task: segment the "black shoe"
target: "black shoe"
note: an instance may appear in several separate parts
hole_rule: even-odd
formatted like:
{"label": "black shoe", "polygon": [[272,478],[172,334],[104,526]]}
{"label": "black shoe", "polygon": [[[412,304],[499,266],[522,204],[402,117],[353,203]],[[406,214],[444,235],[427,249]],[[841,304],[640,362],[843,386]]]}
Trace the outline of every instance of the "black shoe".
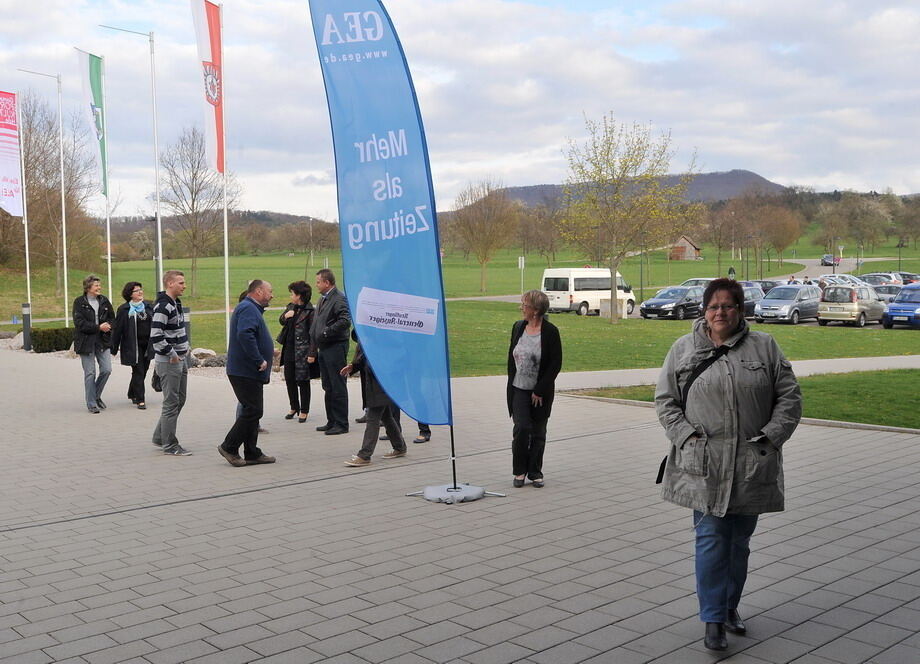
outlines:
{"label": "black shoe", "polygon": [[101,398],[97,398],[96,402],[98,407],[103,410],[107,408],[106,404],[104,402]]}
{"label": "black shoe", "polygon": [[378,439],[380,441],[389,441],[389,436],[385,434],[384,435],[380,435]]}
{"label": "black shoe", "polygon": [[726,629],[730,632],[737,634],[746,634],[746,627],[739,614],[737,609],[729,609],[727,619],[724,624]]}
{"label": "black shoe", "polygon": [[343,427],[337,426],[333,426],[325,429],[325,435],[336,435],[348,433],[348,429]]}
{"label": "black shoe", "polygon": [[366,414],[360,417],[355,419],[355,423],[362,424],[366,423],[367,422],[367,418]]}
{"label": "black shoe", "polygon": [[532,479],[532,484],[534,488],[543,488],[544,486],[544,481],[541,477],[537,479]]}
{"label": "black shoe", "polygon": [[419,434],[412,442],[416,444],[421,444],[429,442],[430,438],[430,435],[423,434]]}
{"label": "black shoe", "polygon": [[704,645],[707,649],[719,651],[723,651],[727,649],[727,641],[725,633],[725,625],[721,623],[717,623],[707,622],[705,630]]}
{"label": "black shoe", "polygon": [[289,420],[293,419],[297,415],[297,411],[294,411],[289,413],[284,416],[284,419]]}
{"label": "black shoe", "polygon": [[317,431],[319,431],[323,432],[333,428],[334,425],[330,424],[332,423],[327,423],[327,424],[315,427]]}
{"label": "black shoe", "polygon": [[513,486],[516,488],[520,488],[524,486],[525,480],[522,478],[514,478],[513,481]]}
{"label": "black shoe", "polygon": [[144,402],[137,402],[136,405],[139,410],[146,410],[147,408]]}

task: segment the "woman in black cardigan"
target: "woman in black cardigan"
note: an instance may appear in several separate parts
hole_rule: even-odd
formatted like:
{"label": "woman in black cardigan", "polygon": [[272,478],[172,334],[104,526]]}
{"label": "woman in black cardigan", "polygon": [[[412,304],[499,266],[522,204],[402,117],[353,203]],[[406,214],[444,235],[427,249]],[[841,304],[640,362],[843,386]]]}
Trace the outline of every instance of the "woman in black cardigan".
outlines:
{"label": "woman in black cardigan", "polygon": [[536,488],[544,487],[542,467],[547,425],[554,396],[555,380],[561,368],[562,360],[561,340],[557,327],[543,318],[550,306],[546,294],[538,290],[530,290],[522,296],[520,306],[524,319],[515,323],[512,329],[508,358],[507,398],[509,413],[513,420],[513,440],[512,444],[514,487],[522,487],[527,476]]}
{"label": "woman in black cardigan", "polygon": [[120,364],[131,367],[132,373],[127,394],[128,398],[141,410],[146,409],[145,400],[145,380],[153,354],[153,347],[149,342],[152,318],[152,303],[144,298],[144,291],[141,282],[132,281],[125,284],[122,290],[122,296],[125,302],[117,309],[113,331],[111,351],[113,355],[120,354]]}

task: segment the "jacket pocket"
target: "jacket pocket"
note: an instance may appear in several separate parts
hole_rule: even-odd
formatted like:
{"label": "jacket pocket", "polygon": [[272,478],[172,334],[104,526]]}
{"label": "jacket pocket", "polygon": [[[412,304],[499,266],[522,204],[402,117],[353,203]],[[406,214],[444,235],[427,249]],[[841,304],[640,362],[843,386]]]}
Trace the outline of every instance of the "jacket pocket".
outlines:
{"label": "jacket pocket", "polygon": [[745,481],[757,484],[776,484],[779,472],[779,462],[778,451],[771,443],[755,443],[745,442]]}
{"label": "jacket pocket", "polygon": [[767,373],[767,367],[762,361],[754,361],[742,360],[738,378],[739,385],[748,388],[760,388],[768,385],[769,379]]}
{"label": "jacket pocket", "polygon": [[675,465],[683,472],[690,475],[706,476],[708,473],[708,463],[709,459],[708,446],[708,439],[704,436],[698,437],[690,437],[681,446],[675,446]]}

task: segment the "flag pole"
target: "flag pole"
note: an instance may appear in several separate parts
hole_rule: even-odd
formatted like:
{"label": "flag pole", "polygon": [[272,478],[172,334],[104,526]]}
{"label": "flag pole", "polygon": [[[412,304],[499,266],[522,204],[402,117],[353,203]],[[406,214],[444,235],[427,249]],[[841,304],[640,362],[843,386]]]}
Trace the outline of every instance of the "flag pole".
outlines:
{"label": "flag pole", "polygon": [[107,276],[109,288],[109,300],[112,301],[112,256],[110,208],[110,200],[108,188],[107,129],[107,113],[108,109],[106,101],[105,84],[105,57],[100,55],[101,73],[102,117],[102,125],[103,143],[102,141],[103,182],[105,201],[106,225],[107,260]]}
{"label": "flag pole", "polygon": [[228,220],[228,199],[226,153],[226,107],[223,45],[223,5],[219,4],[218,9],[220,32],[220,59],[221,63],[220,82],[221,126],[221,143],[223,186],[223,233],[224,267],[225,311],[226,340],[229,348],[230,332],[230,301],[229,278],[229,243]]}
{"label": "flag pole", "polygon": [[[153,30],[147,33],[101,24],[99,26],[104,28],[148,37],[150,48],[150,61],[153,135],[155,158],[154,164],[155,176],[155,216],[156,220],[157,268],[158,279],[162,279],[163,271],[162,224],[160,210],[161,205],[160,198],[159,158],[158,141],[155,65],[155,43]],[[157,284],[158,290],[161,284]]]}
{"label": "flag pole", "polygon": [[27,194],[24,163],[23,134],[20,105],[21,99],[17,93],[16,97],[17,131],[19,143],[19,148],[21,179],[21,189],[23,214],[22,219],[24,230],[25,268],[26,272],[27,302],[31,305],[32,298],[31,289],[30,259],[27,203]]}

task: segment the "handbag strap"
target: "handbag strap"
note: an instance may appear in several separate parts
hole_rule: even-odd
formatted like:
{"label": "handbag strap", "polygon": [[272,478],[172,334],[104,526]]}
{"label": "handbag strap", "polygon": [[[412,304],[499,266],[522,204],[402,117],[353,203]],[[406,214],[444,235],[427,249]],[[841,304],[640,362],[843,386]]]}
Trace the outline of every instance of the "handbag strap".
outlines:
{"label": "handbag strap", "polygon": [[723,344],[717,347],[712,355],[700,362],[691,373],[686,382],[681,390],[681,410],[685,411],[690,388],[695,380],[708,368],[721,357],[729,352],[731,347]]}

